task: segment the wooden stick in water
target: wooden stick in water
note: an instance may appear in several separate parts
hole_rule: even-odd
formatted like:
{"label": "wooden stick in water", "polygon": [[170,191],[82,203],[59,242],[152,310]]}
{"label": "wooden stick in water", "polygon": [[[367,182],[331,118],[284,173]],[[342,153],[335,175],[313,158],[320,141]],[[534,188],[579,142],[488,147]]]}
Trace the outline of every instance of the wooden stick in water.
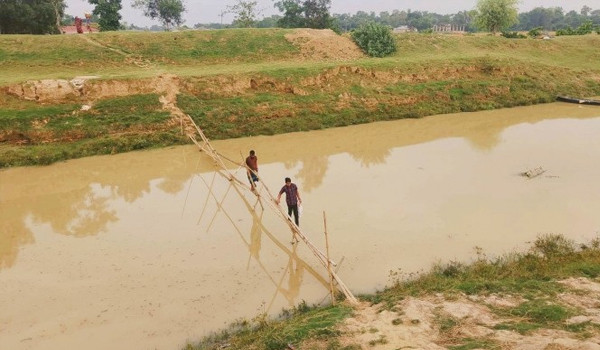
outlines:
{"label": "wooden stick in water", "polygon": [[335,296],[333,282],[332,268],[331,266],[330,259],[328,235],[327,227],[326,214],[323,210],[324,232],[326,245],[327,263],[327,267],[329,278],[330,285],[331,299],[332,305],[335,305]]}

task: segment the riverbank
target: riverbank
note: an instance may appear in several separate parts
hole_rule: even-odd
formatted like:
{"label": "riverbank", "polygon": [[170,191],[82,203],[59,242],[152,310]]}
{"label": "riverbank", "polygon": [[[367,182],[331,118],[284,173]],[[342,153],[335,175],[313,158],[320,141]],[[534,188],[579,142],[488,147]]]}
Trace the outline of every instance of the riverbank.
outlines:
{"label": "riverbank", "polygon": [[349,39],[326,31],[264,29],[166,33],[102,33],[70,37],[1,36],[3,48],[0,97],[0,167],[49,164],[61,160],[187,143],[185,124],[180,115],[172,112],[174,107],[190,115],[212,140],[258,135],[268,135],[438,114],[492,109],[551,102],[559,95],[595,96],[600,94],[600,69],[596,66],[595,50],[600,44],[600,36],[558,37],[551,40],[507,39],[502,37],[407,34],[396,36],[399,49],[395,56],[383,59],[365,58]]}
{"label": "riverbank", "polygon": [[559,235],[543,235],[533,242],[529,250],[506,255],[496,259],[489,259],[480,251],[472,264],[449,263],[435,265],[430,272],[415,276],[392,275],[392,286],[373,295],[362,295],[360,306],[352,307],[344,302],[324,308],[311,308],[303,303],[293,310],[280,316],[285,320],[273,321],[261,316],[249,321],[239,321],[227,330],[186,346],[185,350],[216,349],[399,349],[406,348],[439,349],[600,349],[600,308],[597,301],[600,296],[600,246],[598,238],[584,244],[578,244]]}

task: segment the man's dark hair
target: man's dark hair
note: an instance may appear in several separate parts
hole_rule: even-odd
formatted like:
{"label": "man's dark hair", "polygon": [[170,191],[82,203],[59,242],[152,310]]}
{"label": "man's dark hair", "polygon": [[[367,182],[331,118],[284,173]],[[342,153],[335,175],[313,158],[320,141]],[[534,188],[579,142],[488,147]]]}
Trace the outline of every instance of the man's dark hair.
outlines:
{"label": "man's dark hair", "polygon": [[250,150],[250,155],[255,155],[255,151],[254,150]]}
{"label": "man's dark hair", "polygon": [[288,182],[291,182],[291,179],[288,177],[286,177],[285,180],[286,184]]}

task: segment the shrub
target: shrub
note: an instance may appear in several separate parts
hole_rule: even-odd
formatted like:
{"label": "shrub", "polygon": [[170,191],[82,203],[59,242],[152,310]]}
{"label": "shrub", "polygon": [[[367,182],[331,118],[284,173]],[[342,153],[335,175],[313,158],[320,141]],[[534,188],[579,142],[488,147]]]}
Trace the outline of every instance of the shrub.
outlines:
{"label": "shrub", "polygon": [[368,23],[354,30],[351,35],[356,44],[361,48],[361,50],[370,56],[375,57],[383,57],[391,54],[396,51],[396,44],[390,27],[375,23]]}
{"label": "shrub", "polygon": [[542,27],[536,27],[528,31],[528,36],[532,38],[536,38],[540,36],[542,33]]}
{"label": "shrub", "polygon": [[556,31],[556,35],[558,36],[563,35],[584,35],[592,33],[594,29],[594,26],[592,21],[587,21],[581,25],[576,29],[572,29],[570,26],[563,29],[560,29]]}
{"label": "shrub", "polygon": [[502,32],[501,35],[506,38],[514,38],[521,39],[526,38],[526,36],[515,31],[513,32]]}
{"label": "shrub", "polygon": [[532,252],[536,253],[546,258],[553,258],[567,255],[572,254],[576,251],[574,242],[566,238],[562,235],[556,234],[545,234],[538,237],[531,248]]}
{"label": "shrub", "polygon": [[569,26],[568,27],[556,30],[556,36],[574,35],[576,34],[574,30]]}
{"label": "shrub", "polygon": [[588,20],[577,28],[577,34],[582,35],[584,35],[589,34],[593,32],[594,26],[592,21]]}

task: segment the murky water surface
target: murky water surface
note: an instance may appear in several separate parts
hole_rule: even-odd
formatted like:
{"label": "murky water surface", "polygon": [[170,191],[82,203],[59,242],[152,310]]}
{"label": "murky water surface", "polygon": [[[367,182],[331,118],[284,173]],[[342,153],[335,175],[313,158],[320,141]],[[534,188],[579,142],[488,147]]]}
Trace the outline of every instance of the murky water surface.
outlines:
{"label": "murky water surface", "polygon": [[[326,272],[303,244],[291,246],[289,229],[265,206],[264,212],[253,195],[235,187],[214,172],[213,162],[191,146],[161,150],[76,160],[45,167],[18,168],[0,171],[0,343],[3,349],[176,349],[241,317],[250,318],[265,311],[273,315],[304,300],[311,304],[327,300]],[[390,270],[408,273],[429,268],[434,261],[471,260],[478,246],[490,257],[525,247],[541,233],[560,233],[583,242],[600,233],[600,107],[557,104],[381,123],[312,132],[214,142],[215,149],[238,161],[252,148],[258,153],[261,178],[273,193],[278,191],[287,175],[298,185],[305,203],[302,228],[315,244],[325,250],[323,211],[326,215],[332,258],[339,263],[338,274],[354,293],[372,292],[388,284]],[[518,173],[541,166],[547,172],[529,180]]]}

